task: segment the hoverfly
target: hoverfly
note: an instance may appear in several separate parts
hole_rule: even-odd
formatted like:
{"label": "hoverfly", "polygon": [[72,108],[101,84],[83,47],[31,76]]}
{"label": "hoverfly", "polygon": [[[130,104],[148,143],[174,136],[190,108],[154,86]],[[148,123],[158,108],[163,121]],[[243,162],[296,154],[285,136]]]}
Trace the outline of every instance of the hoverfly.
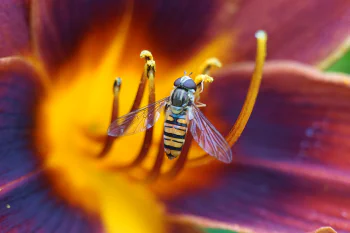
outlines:
{"label": "hoverfly", "polygon": [[108,130],[108,135],[116,137],[130,135],[145,131],[153,126],[159,119],[161,113],[165,110],[164,134],[163,138],[164,144],[164,149],[168,159],[172,159],[176,158],[181,154],[188,128],[192,134],[194,139],[205,152],[223,162],[228,163],[232,161],[232,153],[229,145],[224,138],[201,112],[198,108],[206,105],[195,102],[195,93],[198,87],[191,77],[185,75],[175,80],[173,90],[169,96],[153,103],[122,116],[113,121]]}

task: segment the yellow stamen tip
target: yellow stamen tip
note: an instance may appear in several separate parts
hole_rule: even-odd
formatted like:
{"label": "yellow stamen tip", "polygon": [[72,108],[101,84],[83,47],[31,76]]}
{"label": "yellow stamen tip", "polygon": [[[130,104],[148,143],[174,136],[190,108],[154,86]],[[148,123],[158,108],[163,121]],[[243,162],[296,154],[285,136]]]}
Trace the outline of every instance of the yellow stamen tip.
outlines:
{"label": "yellow stamen tip", "polygon": [[8,208],[10,208],[12,207],[8,204],[7,203],[6,208],[10,209]]}
{"label": "yellow stamen tip", "polygon": [[218,60],[220,59],[218,59],[214,57],[215,58],[210,58],[205,61],[205,63],[207,66],[211,66],[218,67],[218,68],[222,67],[222,65],[220,61]]}
{"label": "yellow stamen tip", "polygon": [[204,61],[200,67],[200,70],[202,74],[208,74],[210,70],[212,67],[216,67],[218,68],[222,67],[222,63],[217,58],[213,57],[214,58],[210,58]]}
{"label": "yellow stamen tip", "polygon": [[147,64],[148,67],[155,67],[155,61],[153,60],[147,60],[146,64]]}
{"label": "yellow stamen tip", "polygon": [[204,74],[199,74],[201,75],[197,75],[195,79],[195,82],[197,85],[202,82],[208,82],[210,83],[214,81],[214,80],[211,76]]}
{"label": "yellow stamen tip", "polygon": [[119,77],[117,77],[114,82],[113,87],[114,96],[115,95],[117,95],[120,89],[122,83],[122,79]]}
{"label": "yellow stamen tip", "polygon": [[145,58],[147,60],[153,60],[153,56],[151,52],[147,50],[143,50],[140,55],[140,58]]}
{"label": "yellow stamen tip", "polygon": [[119,77],[118,76],[115,80],[114,85],[118,87],[120,87],[122,83],[122,79]]}

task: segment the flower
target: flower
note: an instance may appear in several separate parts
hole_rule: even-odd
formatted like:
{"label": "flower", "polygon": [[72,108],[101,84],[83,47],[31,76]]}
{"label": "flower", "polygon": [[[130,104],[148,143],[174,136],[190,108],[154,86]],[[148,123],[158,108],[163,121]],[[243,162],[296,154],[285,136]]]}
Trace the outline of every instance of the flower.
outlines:
{"label": "flower", "polygon": [[[254,51],[252,35],[258,28],[265,28],[270,35],[269,59],[291,59],[322,67],[327,66],[337,54],[332,51],[343,51],[347,44],[349,5],[348,1],[340,0],[327,3],[296,1],[292,8],[287,0],[271,1],[263,5],[258,1],[233,2],[229,1],[169,2],[89,1],[36,1],[4,0],[0,5],[3,13],[0,34],[2,39],[0,72],[1,82],[0,120],[1,124],[0,205],[1,210],[0,227],[1,231],[84,232],[153,232],[194,230],[188,222],[239,230],[255,230],[259,232],[283,232],[310,231],[325,225],[330,225],[340,231],[348,231],[348,167],[344,157],[347,149],[348,79],[345,75],[322,73],[309,66],[287,61],[269,61],[266,66],[260,95],[252,118],[237,146],[233,165],[225,165],[208,159],[193,151],[181,172],[175,169],[176,176],[169,180],[158,179],[149,184],[134,181],[153,168],[159,173],[169,170],[174,162],[153,163],[157,145],[146,149],[149,154],[142,163],[126,171],[107,169],[114,165],[122,166],[134,161],[139,149],[134,141],[143,141],[143,135],[118,139],[104,160],[96,158],[103,147],[104,136],[110,120],[110,109],[113,99],[111,84],[117,75],[123,77],[123,86],[120,92],[119,113],[128,112],[139,82],[142,64],[136,57],[145,48],[152,50],[157,60],[157,96],[168,96],[172,81],[185,70],[194,70],[206,57],[217,56],[226,64],[252,59]],[[216,80],[206,91],[207,116],[225,136],[243,102],[253,63],[238,63],[213,74]],[[161,131],[155,127],[153,135],[156,145]],[[305,21],[313,25],[305,30]]]}

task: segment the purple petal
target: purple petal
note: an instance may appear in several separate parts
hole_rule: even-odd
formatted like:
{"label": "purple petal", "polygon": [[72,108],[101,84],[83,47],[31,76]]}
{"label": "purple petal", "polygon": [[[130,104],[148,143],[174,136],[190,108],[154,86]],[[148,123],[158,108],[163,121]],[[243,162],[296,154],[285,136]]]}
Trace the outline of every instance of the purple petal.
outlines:
{"label": "purple petal", "polygon": [[0,57],[3,57],[13,55],[17,55],[24,52],[28,50],[30,46],[30,34],[28,16],[29,18],[29,10],[28,1],[24,0],[2,0],[0,4],[0,42]]}
{"label": "purple petal", "polygon": [[[268,62],[265,67],[261,89],[252,116],[235,149],[237,153],[236,158],[243,163],[259,163],[260,167],[264,160],[274,164],[282,170],[284,165],[296,168],[289,172],[299,172],[304,175],[326,178],[327,171],[332,171],[333,176],[327,178],[331,179],[335,179],[345,176],[349,177],[350,163],[345,159],[348,150],[347,141],[349,137],[350,113],[350,90],[349,85],[350,77],[345,75],[329,74],[323,74],[316,70],[298,63],[284,62]],[[212,103],[224,103],[230,100],[230,109],[223,104],[219,105],[215,104],[217,117],[221,118],[228,125],[232,124],[244,99],[253,66],[243,65],[223,73],[217,77],[220,81],[212,85]],[[316,174],[306,171],[311,168]]]}
{"label": "purple petal", "polygon": [[168,58],[172,62],[176,62],[172,58],[177,57],[183,61],[187,58],[190,58],[194,53],[198,52],[198,48],[203,47],[204,43],[209,41],[208,39],[217,36],[215,35],[208,35],[208,27],[210,26],[215,15],[220,14],[219,8],[221,5],[222,1],[214,1],[204,0],[199,3],[195,1],[161,1],[157,4],[155,6],[154,14],[147,26],[148,36],[152,42],[152,50],[155,54],[159,53]]}
{"label": "purple petal", "polygon": [[222,18],[214,30],[225,30],[234,32],[235,46],[231,53],[234,60],[253,60],[255,55],[254,33],[258,30],[263,29],[269,34],[268,51],[268,57],[271,59],[289,59],[315,65],[322,61],[332,54],[337,48],[349,38],[349,34],[350,2],[346,0],[324,1],[313,0],[309,1],[299,0],[294,1],[284,0],[261,1],[257,0],[249,0],[245,1],[240,1],[237,5],[227,2],[226,6],[222,13]]}
{"label": "purple petal", "polygon": [[[180,195],[166,199],[170,212],[179,214],[192,215],[218,221],[221,225],[234,229],[236,225],[261,232],[300,232],[313,231],[322,226],[330,226],[340,232],[350,232],[350,165],[347,158],[350,123],[350,77],[339,74],[324,74],[308,66],[290,62],[266,62],[261,89],[254,110],[246,128],[234,149],[234,165],[213,170],[213,182],[208,181],[207,186],[184,192],[177,186],[177,191]],[[204,102],[208,105],[207,115],[221,132],[227,132],[237,116],[245,97],[254,65],[248,63],[234,66],[215,75],[216,79],[207,91],[211,95]],[[195,168],[193,174],[201,174]],[[190,168],[186,172],[192,172]]]}
{"label": "purple petal", "polygon": [[[92,49],[90,59],[101,59],[103,53],[116,35],[127,11],[132,8],[132,19],[129,28],[122,31],[127,34],[127,41],[124,47],[123,56],[129,59],[137,58],[140,51],[146,48],[150,50],[165,63],[172,67],[177,63],[184,64],[190,58],[198,59],[198,56],[217,56],[228,62],[254,59],[255,47],[254,33],[260,29],[266,30],[269,35],[269,57],[276,59],[292,59],[312,64],[317,64],[323,61],[328,57],[345,42],[349,34],[348,28],[350,11],[349,1],[345,0],[330,1],[321,3],[317,0],[307,1],[299,0],[291,2],[286,0],[274,0],[267,2],[253,0],[237,2],[233,1],[201,1],[201,3],[185,1],[140,1],[134,2],[105,0],[101,1],[64,0],[58,1],[34,1],[32,5],[32,24],[34,41],[40,55],[50,70],[55,70],[79,51],[82,44],[89,38],[96,41],[88,48]],[[223,37],[227,38],[219,44],[212,42]]]}
{"label": "purple petal", "polygon": [[350,188],[326,182],[320,182],[269,170],[260,169],[255,167],[241,166],[223,168],[216,178],[216,182],[207,187],[200,190],[190,192],[166,201],[170,213],[183,215],[188,219],[205,226],[216,227],[221,227],[234,230],[245,229],[261,233],[274,232],[289,233],[313,231],[321,226],[330,225],[339,232],[349,232],[350,228],[350,203],[348,198],[350,194]]}
{"label": "purple petal", "polygon": [[14,58],[2,58],[0,61],[0,162],[0,186],[17,179],[37,169],[38,159],[34,154],[34,146],[32,142],[32,136],[35,119],[36,104],[41,91],[39,80],[35,72],[29,64],[20,59]]}
{"label": "purple petal", "polygon": [[77,209],[73,208],[57,198],[53,193],[49,184],[42,179],[42,172],[38,172],[16,182],[2,187],[0,194],[0,228],[2,232],[82,232],[102,232],[101,226],[99,224],[98,218],[93,218],[88,216]]}

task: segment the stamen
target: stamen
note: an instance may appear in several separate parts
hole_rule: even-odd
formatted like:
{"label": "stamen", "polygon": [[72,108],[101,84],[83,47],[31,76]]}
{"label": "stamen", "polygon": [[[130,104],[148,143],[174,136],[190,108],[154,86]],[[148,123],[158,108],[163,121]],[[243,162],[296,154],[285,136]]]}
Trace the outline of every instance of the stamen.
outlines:
{"label": "stamen", "polygon": [[[243,131],[248,121],[253,109],[257,97],[261,82],[264,64],[266,56],[266,52],[267,36],[265,32],[260,30],[255,35],[257,39],[257,48],[256,63],[254,72],[252,78],[245,101],[238,118],[226,138],[231,147],[235,144],[238,139]],[[214,158],[210,156],[204,153],[204,155],[190,161],[189,165],[193,165],[195,166],[199,164],[206,163]]]}
{"label": "stamen", "polygon": [[231,147],[235,144],[238,139],[243,131],[248,121],[254,107],[259,90],[261,82],[263,70],[266,54],[266,48],[267,36],[264,31],[258,31],[255,35],[257,39],[257,48],[256,63],[254,72],[251,81],[247,95],[243,106],[237,120],[227,136],[226,139]]}
{"label": "stamen", "polygon": [[[155,101],[155,85],[154,81],[155,75],[155,62],[152,55],[149,51],[145,50],[141,52],[140,56],[141,58],[145,58],[146,62],[144,68],[143,77],[147,77],[149,82],[149,95],[148,104],[154,103]],[[146,130],[146,131],[142,145],[142,148],[141,148],[139,153],[133,162],[125,166],[120,167],[117,169],[127,169],[138,165],[143,162],[143,161],[146,157],[152,144],[153,135],[153,131],[154,129],[152,126],[150,129]],[[149,119],[146,119],[151,122],[152,122],[154,117],[155,112],[152,112]],[[142,97],[142,95],[140,99],[141,101]]]}
{"label": "stamen", "polygon": [[[146,70],[147,62],[151,59],[154,63],[152,54],[148,51],[147,50],[143,50],[140,55],[141,58],[145,58],[146,62],[144,71],[142,74],[140,82],[137,93],[136,95],[132,106],[130,112],[134,111],[139,108],[143,97],[146,83],[148,75],[147,68]],[[155,67],[155,63],[154,66]],[[155,68],[153,69],[155,70]]]}
{"label": "stamen", "polygon": [[197,75],[195,79],[195,83],[198,85],[200,85],[202,83],[209,82],[209,83],[213,82],[214,79],[208,75],[206,74],[199,74],[201,75]]}
{"label": "stamen", "polygon": [[[113,87],[113,92],[114,96],[113,103],[111,119],[111,124],[115,118],[116,119],[118,117],[119,109],[119,94],[121,86],[122,81],[120,77],[119,77],[115,79]],[[98,157],[104,157],[110,150],[113,144],[113,142],[115,139],[115,137],[107,136],[104,146]]]}
{"label": "stamen", "polygon": [[[149,173],[145,180],[145,182],[149,183],[157,180],[161,172],[161,168],[164,160],[164,146],[162,142],[159,143],[158,151],[157,155],[156,160],[152,169]],[[163,133],[161,137],[162,139],[163,137]]]}
{"label": "stamen", "polygon": [[221,62],[216,58],[211,58],[207,59],[205,62],[204,61],[200,67],[201,74],[205,74],[209,75],[209,73],[213,66],[214,67],[221,68],[222,66]]}
{"label": "stamen", "polygon": [[[206,60],[201,64],[200,69],[202,75],[209,75],[213,67],[219,68],[223,66],[222,65],[220,61],[216,58],[210,58]],[[197,90],[195,94],[195,98],[196,98],[198,102],[200,98],[200,92],[201,94],[204,88],[204,82],[202,81],[206,80],[211,82],[213,81],[212,77],[211,79],[205,78],[205,76],[198,76],[195,78],[195,82],[197,85]]]}

